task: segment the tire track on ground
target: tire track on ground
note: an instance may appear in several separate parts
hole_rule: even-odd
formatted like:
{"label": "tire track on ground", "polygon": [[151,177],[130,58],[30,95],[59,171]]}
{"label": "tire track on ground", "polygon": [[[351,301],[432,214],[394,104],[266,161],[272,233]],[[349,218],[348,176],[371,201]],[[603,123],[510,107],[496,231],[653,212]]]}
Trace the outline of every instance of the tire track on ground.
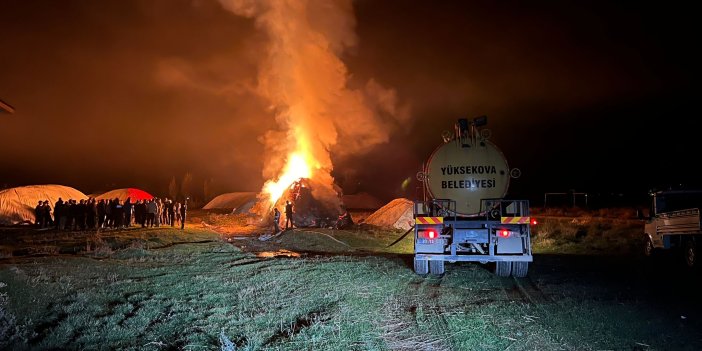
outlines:
{"label": "tire track on ground", "polygon": [[384,306],[384,315],[390,317],[381,321],[379,327],[382,331],[382,338],[390,350],[448,350],[452,349],[446,342],[446,337],[449,333],[447,321],[442,316],[443,312],[438,303],[441,293],[441,283],[443,278],[423,277],[411,274],[407,280],[405,287],[399,291],[401,300],[393,299],[387,301]]}
{"label": "tire track on ground", "polygon": [[428,345],[427,350],[444,350],[455,349],[450,336],[451,332],[445,316],[446,311],[441,306],[440,302],[442,294],[442,284],[445,277],[446,276],[442,275],[438,277],[430,276],[425,279],[419,290],[426,298],[423,301],[429,302],[425,305],[426,309],[426,316],[427,323],[432,327],[423,329],[433,332],[434,341]]}

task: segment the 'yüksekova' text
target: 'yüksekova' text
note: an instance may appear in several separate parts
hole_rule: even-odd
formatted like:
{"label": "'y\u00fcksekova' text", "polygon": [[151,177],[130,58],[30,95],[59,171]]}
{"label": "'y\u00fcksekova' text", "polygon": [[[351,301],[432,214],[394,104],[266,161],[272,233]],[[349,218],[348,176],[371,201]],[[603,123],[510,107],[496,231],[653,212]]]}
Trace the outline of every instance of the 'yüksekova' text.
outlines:
{"label": "'y\u00fcksekova' text", "polygon": [[[459,189],[482,188],[493,188],[496,184],[496,178],[488,179],[478,179],[470,178],[472,179],[458,180],[453,180],[441,181],[441,189]],[[454,166],[448,165],[445,167],[441,167],[441,171],[443,176],[450,175],[477,174],[497,174],[496,168],[494,165],[480,166]]]}

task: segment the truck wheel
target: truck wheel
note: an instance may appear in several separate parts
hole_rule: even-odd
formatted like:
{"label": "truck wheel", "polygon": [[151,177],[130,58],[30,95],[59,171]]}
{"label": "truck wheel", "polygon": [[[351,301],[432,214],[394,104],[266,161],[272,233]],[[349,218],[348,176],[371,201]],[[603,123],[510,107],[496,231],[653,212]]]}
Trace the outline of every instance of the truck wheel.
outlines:
{"label": "truck wheel", "polygon": [[429,269],[428,260],[424,259],[417,259],[415,256],[414,261],[414,270],[417,274],[421,275],[425,275],[428,273]]}
{"label": "truck wheel", "polygon": [[695,268],[697,265],[696,261],[697,247],[694,241],[692,240],[688,240],[685,244],[683,253],[684,255],[685,262],[689,268]]}
{"label": "truck wheel", "polygon": [[512,262],[501,261],[497,261],[496,264],[495,274],[498,276],[503,277],[507,277],[511,275]]}
{"label": "truck wheel", "polygon": [[514,261],[516,262],[512,262],[512,275],[517,278],[522,278],[527,276],[528,272],[529,262],[524,262]]}
{"label": "truck wheel", "polygon": [[429,265],[430,273],[433,275],[440,275],[444,274],[445,270],[445,261],[441,260],[431,260],[430,262],[429,260]]}

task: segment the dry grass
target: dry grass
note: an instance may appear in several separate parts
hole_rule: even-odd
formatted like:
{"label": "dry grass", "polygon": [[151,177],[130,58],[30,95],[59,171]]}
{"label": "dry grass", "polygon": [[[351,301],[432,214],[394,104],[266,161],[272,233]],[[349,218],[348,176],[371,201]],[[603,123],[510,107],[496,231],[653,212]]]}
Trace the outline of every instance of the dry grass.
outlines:
{"label": "dry grass", "polygon": [[[226,230],[256,231],[243,217],[219,213],[194,213],[191,219],[200,224],[183,230],[167,228],[81,233],[20,233],[17,239],[0,241],[8,254],[23,253],[24,257],[13,257],[0,263],[0,348],[23,350],[38,349],[65,349],[220,350],[559,350],[632,349],[632,336],[657,350],[669,347],[667,336],[675,336],[678,344],[700,345],[700,340],[651,312],[636,312],[637,305],[595,300],[582,301],[581,287],[560,281],[558,298],[536,304],[514,296],[509,279],[496,277],[487,267],[477,264],[451,264],[443,277],[418,277],[405,259],[412,251],[412,235],[390,248],[386,247],[404,231],[358,226],[350,230],[311,229],[291,231],[265,244],[254,237],[236,244],[257,249],[272,248],[315,253],[297,258],[262,258],[222,241],[221,235],[201,227],[205,224]],[[533,229],[534,252],[609,254],[630,248],[642,226],[642,221],[585,214],[577,216],[535,216],[541,222]],[[666,337],[657,337],[659,330],[665,330]]]}
{"label": "dry grass", "polygon": [[532,216],[538,220],[538,225],[532,227],[532,245],[535,252],[540,253],[612,254],[630,254],[636,252],[639,248],[643,231],[644,222],[638,219],[634,210],[630,211],[626,209],[613,209],[609,212],[600,210],[596,211],[587,211],[575,209],[553,209],[545,212],[532,211]]}
{"label": "dry grass", "polygon": [[622,219],[627,219],[632,220],[639,219],[639,214],[635,208],[605,208],[593,210],[579,207],[550,207],[546,208],[538,207],[530,208],[531,216],[552,217],[588,217],[599,218]]}
{"label": "dry grass", "polygon": [[[532,227],[532,245],[534,253],[595,254],[611,254],[632,253],[639,249],[640,240],[644,221],[637,219],[634,210],[623,208],[607,210],[588,211],[576,208],[533,209],[532,216],[539,221],[538,225]],[[344,230],[333,230],[322,228],[303,228],[284,233],[274,241],[265,245],[276,244],[281,248],[304,252],[335,253],[372,252],[412,254],[413,250],[412,234],[391,247],[387,246],[403,234],[404,230],[381,228],[363,223]],[[250,220],[246,216],[216,213],[203,213],[198,216],[207,227],[230,237],[256,236],[269,228],[250,224]],[[255,242],[247,246],[252,250],[268,250]]]}

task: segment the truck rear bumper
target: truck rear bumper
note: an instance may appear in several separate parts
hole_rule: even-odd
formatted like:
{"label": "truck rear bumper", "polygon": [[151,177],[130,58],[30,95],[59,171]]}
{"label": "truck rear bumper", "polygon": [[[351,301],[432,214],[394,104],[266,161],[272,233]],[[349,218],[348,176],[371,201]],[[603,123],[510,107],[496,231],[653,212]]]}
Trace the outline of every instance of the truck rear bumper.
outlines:
{"label": "truck rear bumper", "polygon": [[533,261],[533,255],[501,255],[497,256],[477,255],[454,255],[432,254],[424,254],[418,253],[414,255],[416,259],[435,261],[455,261],[478,262],[501,262],[506,261],[529,262]]}

